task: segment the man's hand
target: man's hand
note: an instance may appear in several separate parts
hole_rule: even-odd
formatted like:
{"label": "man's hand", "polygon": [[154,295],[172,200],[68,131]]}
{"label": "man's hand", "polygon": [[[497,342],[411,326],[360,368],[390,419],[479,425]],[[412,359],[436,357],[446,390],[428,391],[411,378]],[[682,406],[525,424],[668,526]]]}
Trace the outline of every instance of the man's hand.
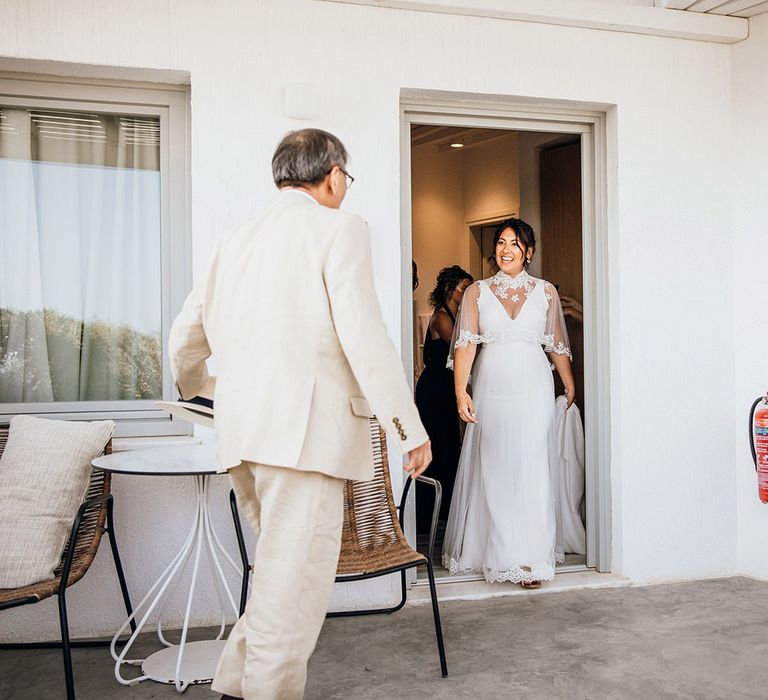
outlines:
{"label": "man's hand", "polygon": [[411,478],[415,478],[422,474],[428,467],[432,460],[431,442],[429,440],[408,452],[408,462],[403,469],[411,474]]}

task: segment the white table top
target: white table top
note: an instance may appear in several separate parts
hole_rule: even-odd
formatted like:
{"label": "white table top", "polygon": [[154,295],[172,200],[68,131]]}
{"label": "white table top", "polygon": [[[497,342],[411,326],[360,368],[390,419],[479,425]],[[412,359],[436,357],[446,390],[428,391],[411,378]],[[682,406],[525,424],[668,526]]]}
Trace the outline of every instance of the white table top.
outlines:
{"label": "white table top", "polygon": [[92,461],[92,467],[115,473],[150,475],[191,475],[212,474],[216,472],[215,446],[211,444],[161,447],[122,451],[98,457]]}

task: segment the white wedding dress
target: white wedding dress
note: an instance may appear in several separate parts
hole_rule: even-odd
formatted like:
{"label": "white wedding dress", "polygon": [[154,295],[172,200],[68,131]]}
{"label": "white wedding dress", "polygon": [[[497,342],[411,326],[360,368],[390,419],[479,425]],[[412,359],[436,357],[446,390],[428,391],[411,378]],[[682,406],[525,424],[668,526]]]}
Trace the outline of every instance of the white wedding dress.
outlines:
{"label": "white wedding dress", "polygon": [[548,452],[548,432],[553,421],[555,407],[552,370],[546,352],[571,355],[561,305],[554,286],[523,271],[514,278],[501,272],[488,279],[476,282],[466,290],[458,316],[448,364],[452,367],[454,350],[470,343],[479,345],[471,375],[471,391],[478,423],[467,424],[444,541],[443,561],[450,574],[482,574],[488,582],[548,580],[554,578],[555,550],[555,513]]}

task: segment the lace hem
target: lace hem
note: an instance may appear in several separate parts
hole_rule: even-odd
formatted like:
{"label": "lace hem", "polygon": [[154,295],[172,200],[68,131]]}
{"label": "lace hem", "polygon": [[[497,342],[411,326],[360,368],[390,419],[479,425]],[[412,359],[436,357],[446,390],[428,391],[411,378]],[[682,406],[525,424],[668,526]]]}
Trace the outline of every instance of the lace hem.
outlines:
{"label": "lace hem", "polygon": [[[472,344],[484,344],[497,343],[502,344],[522,341],[541,344],[545,352],[566,355],[572,359],[571,347],[562,342],[554,343],[554,335],[540,334],[533,331],[515,330],[495,334],[487,331],[481,334],[475,334],[463,328],[454,344],[454,350]],[[449,369],[454,369],[453,357],[449,357],[445,365]]]}
{"label": "lace hem", "polygon": [[561,355],[566,355],[572,359],[572,353],[570,347],[561,341],[555,344],[554,338],[554,334],[546,334],[542,336],[542,344],[544,347],[545,352]]}
{"label": "lace hem", "polygon": [[[494,338],[493,335],[487,332],[482,334],[475,334],[466,329],[462,329],[454,345],[454,350],[468,345],[469,344],[479,344],[493,342]],[[451,353],[446,362],[446,368],[452,370],[454,369],[454,361]]]}
{"label": "lace hem", "polygon": [[452,557],[443,555],[443,566],[448,570],[450,575],[482,575],[488,583],[503,582],[518,583],[536,581],[547,581],[554,579],[554,569],[552,565],[543,563],[532,565],[529,570],[518,567],[501,571],[485,568],[462,568],[459,562]]}
{"label": "lace hem", "polygon": [[494,337],[491,333],[475,334],[466,329],[462,329],[455,343],[455,348],[463,347],[469,344],[479,344],[493,341]]}

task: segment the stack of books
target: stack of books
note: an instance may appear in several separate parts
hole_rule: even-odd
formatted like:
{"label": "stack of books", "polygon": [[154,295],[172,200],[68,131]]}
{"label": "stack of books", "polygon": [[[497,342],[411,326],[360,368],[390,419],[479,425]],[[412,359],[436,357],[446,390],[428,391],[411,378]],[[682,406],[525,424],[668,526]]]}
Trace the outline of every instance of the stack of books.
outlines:
{"label": "stack of books", "polygon": [[176,402],[164,401],[160,401],[154,402],[161,408],[172,415],[180,419],[189,421],[210,428],[214,428],[214,417],[213,400],[198,396],[187,400],[180,399]]}

